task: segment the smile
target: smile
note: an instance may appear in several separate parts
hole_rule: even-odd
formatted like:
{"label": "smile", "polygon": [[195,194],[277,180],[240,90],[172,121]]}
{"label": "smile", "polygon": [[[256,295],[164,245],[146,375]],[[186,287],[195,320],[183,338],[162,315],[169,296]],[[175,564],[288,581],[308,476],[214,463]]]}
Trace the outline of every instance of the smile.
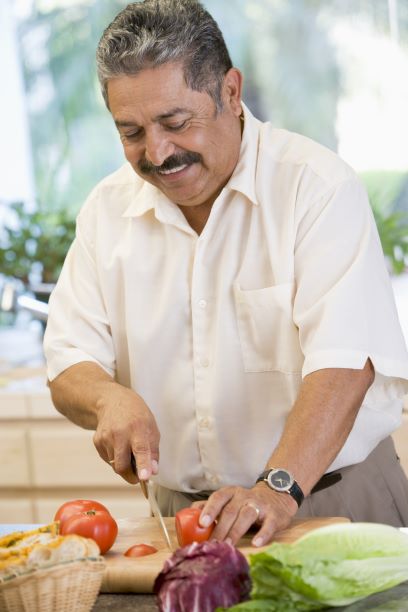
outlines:
{"label": "smile", "polygon": [[169,170],[162,170],[157,172],[162,175],[166,175],[173,174],[179,172],[183,170],[187,167],[187,164],[184,164]]}

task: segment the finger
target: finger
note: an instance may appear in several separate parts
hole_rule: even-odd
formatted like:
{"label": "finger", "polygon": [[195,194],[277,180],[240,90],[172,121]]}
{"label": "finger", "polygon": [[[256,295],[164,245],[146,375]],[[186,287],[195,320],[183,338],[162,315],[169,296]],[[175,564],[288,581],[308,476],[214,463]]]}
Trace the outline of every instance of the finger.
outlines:
{"label": "finger", "polygon": [[[213,504],[217,503],[219,508],[222,503],[222,509],[218,513],[214,519],[215,526],[210,539],[222,541],[228,539],[232,528],[238,517],[242,503],[240,500],[240,494],[242,491],[236,487],[223,489],[210,496],[216,498],[214,501],[209,498]],[[206,512],[205,508],[202,512]],[[212,511],[211,506],[209,511]],[[209,505],[207,501],[207,507]]]}
{"label": "finger", "polygon": [[132,484],[137,484],[138,480],[137,476],[133,472],[131,468],[130,461],[130,449],[129,445],[118,446],[114,447],[108,455],[114,457],[108,461],[108,462],[114,470],[114,471],[128,482]]}
{"label": "finger", "polygon": [[159,470],[159,452],[158,447],[154,442],[153,446],[151,443],[150,446],[151,468],[151,471],[153,475],[157,475]]}
{"label": "finger", "polygon": [[93,437],[93,442],[96,449],[101,458],[106,462],[112,465],[111,462],[114,458],[114,452],[110,444],[105,443],[99,434],[96,431]]}
{"label": "finger", "polygon": [[116,460],[112,460],[108,462],[114,471],[125,480],[129,483],[132,484],[136,484],[140,481],[139,480],[136,475],[131,471],[133,470],[118,468],[116,466]]}
{"label": "finger", "polygon": [[[138,476],[138,472],[135,457],[133,453],[131,453],[131,468],[133,473],[137,476]],[[154,475],[158,474],[158,463],[156,459],[152,459],[151,462],[151,471]],[[138,480],[140,480],[139,477]]]}
{"label": "finger", "polygon": [[201,510],[205,507],[206,501],[207,500],[199,500],[201,501],[196,501],[191,504],[191,507],[197,508]]}
{"label": "finger", "polygon": [[152,468],[152,473],[153,475],[157,475],[159,471],[159,469],[158,460],[152,458],[151,464]]}
{"label": "finger", "polygon": [[225,487],[211,494],[207,501],[205,503],[200,516],[199,522],[202,527],[207,527],[213,523],[219,516],[222,510],[231,499],[233,497],[235,488],[233,487]]}
{"label": "finger", "polygon": [[262,522],[264,517],[264,513],[261,509],[261,508],[257,502],[250,500],[245,503],[245,506],[247,506],[251,509],[252,509],[255,514],[255,519],[252,524],[256,523],[260,523]]}
{"label": "finger", "polygon": [[254,536],[251,542],[253,546],[257,547],[264,546],[270,543],[274,535],[278,529],[278,525],[276,520],[272,518],[265,518],[261,528]]}
{"label": "finger", "polygon": [[107,462],[114,471],[125,480],[131,484],[136,484],[140,481],[139,480],[133,471],[125,468],[125,469],[116,466],[121,464],[119,464],[119,462],[114,459],[112,459],[108,461]]}
{"label": "finger", "polygon": [[254,502],[250,501],[245,503],[240,509],[237,517],[226,536],[226,538],[229,538],[234,545],[238,543],[242,536],[244,536],[252,525],[257,521],[260,515],[260,510]]}
{"label": "finger", "polygon": [[228,538],[232,541],[230,537],[230,533],[237,518],[239,513],[239,510],[234,504],[230,503],[223,507],[223,509],[215,522],[216,523],[213,531],[211,535],[211,539],[220,541],[224,541]]}
{"label": "finger", "polygon": [[[132,448],[132,454],[134,458],[135,464],[135,468],[137,476],[139,480],[148,480],[153,473],[153,468],[157,466],[158,470],[158,464],[157,459],[153,458],[149,447],[138,447],[138,449]],[[152,463],[155,461],[155,464]]]}

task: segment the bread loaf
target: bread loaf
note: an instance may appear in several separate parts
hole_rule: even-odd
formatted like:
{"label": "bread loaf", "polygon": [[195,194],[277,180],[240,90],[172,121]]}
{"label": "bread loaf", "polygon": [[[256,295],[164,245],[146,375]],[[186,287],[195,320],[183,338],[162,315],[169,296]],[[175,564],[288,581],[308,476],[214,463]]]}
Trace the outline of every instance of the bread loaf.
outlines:
{"label": "bread loaf", "polygon": [[17,532],[0,539],[0,582],[8,579],[13,576],[24,574],[40,568],[49,567],[82,559],[90,558],[94,559],[99,557],[100,551],[96,541],[76,535],[58,536],[58,525],[54,524],[27,532]]}

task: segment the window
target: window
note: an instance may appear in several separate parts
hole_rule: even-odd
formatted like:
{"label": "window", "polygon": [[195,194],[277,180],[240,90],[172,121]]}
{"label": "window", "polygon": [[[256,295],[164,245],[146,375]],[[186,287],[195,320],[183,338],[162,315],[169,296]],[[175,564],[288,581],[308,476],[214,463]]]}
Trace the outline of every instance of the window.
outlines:
{"label": "window", "polygon": [[[258,118],[271,120],[277,126],[300,132],[334,149],[361,174],[367,185],[391,272],[397,273],[406,270],[408,253],[408,222],[402,218],[408,214],[408,78],[408,2],[400,0],[237,0],[230,2],[203,0],[223,31],[234,62],[244,73],[244,100]],[[3,0],[0,4],[0,41],[7,85],[0,98],[0,166],[7,169],[0,184],[0,221],[5,218],[6,203],[19,200],[45,211],[62,211],[73,219],[90,190],[104,176],[124,162],[119,140],[100,93],[95,72],[95,49],[103,29],[128,1],[124,0]]]}

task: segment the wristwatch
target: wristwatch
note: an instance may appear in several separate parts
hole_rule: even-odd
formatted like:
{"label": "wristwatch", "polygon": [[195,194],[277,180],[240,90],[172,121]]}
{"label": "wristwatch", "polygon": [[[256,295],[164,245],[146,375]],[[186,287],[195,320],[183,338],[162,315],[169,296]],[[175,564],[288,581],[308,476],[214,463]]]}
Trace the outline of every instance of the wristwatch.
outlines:
{"label": "wristwatch", "polygon": [[278,492],[288,493],[296,502],[299,508],[305,498],[302,490],[290,472],[282,468],[271,468],[266,470],[260,475],[256,481],[257,483],[263,481],[272,489]]}

